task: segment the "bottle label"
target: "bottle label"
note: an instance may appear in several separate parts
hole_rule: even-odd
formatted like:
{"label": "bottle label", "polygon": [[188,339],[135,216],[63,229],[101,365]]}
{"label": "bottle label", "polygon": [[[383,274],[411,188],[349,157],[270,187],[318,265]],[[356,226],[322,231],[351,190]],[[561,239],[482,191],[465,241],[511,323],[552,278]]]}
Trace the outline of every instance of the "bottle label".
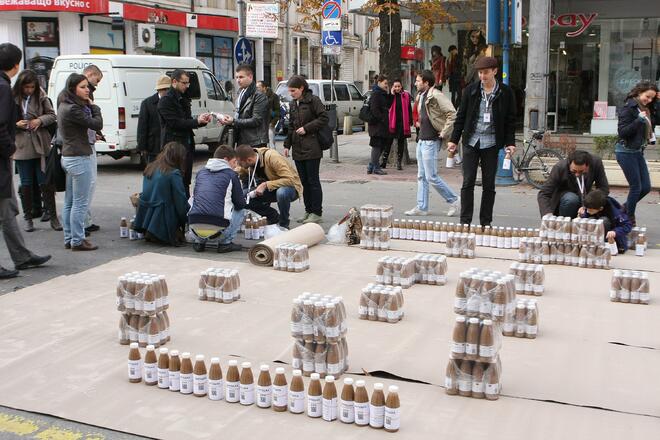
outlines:
{"label": "bottle label", "polygon": [[341,422],[348,423],[354,423],[355,419],[354,401],[348,401],[341,399],[339,401],[339,417]]}
{"label": "bottle label", "polygon": [[150,345],[155,345],[159,344],[161,339],[159,334],[148,334],[147,337],[147,343]]}
{"label": "bottle label", "polygon": [[465,298],[455,298],[454,304],[454,308],[458,310],[465,310],[467,306],[467,299]]}
{"label": "bottle label", "polygon": [[427,231],[425,230],[421,230],[419,234],[419,237],[420,241],[426,241],[427,239]]}
{"label": "bottle label", "polygon": [[419,241],[420,239],[420,230],[416,229],[414,229],[413,232],[413,240]]}
{"label": "bottle label", "polygon": [[312,360],[303,359],[302,363],[303,367],[303,371],[309,372],[313,372],[314,370],[314,361]]}
{"label": "bottle label", "polygon": [[465,348],[465,353],[469,355],[478,355],[478,344],[476,344],[466,343]]}
{"label": "bottle label", "polygon": [[167,369],[157,368],[158,387],[164,389],[168,389],[169,387],[169,370]]}
{"label": "bottle label", "polygon": [[482,357],[486,358],[490,358],[494,356],[495,354],[495,347],[491,345],[491,346],[480,345],[479,348],[479,355]]}
{"label": "bottle label", "polygon": [[280,386],[276,385],[272,385],[272,405],[279,407],[286,407],[287,405],[288,389],[287,385]]}
{"label": "bottle label", "polygon": [[385,406],[376,406],[369,404],[369,423],[371,427],[380,428],[384,426],[384,422]]}
{"label": "bottle label", "polygon": [[155,363],[146,363],[143,365],[144,371],[144,378],[145,382],[152,383],[154,383],[158,381],[158,373],[157,364]]}
{"label": "bottle label", "polygon": [[296,322],[292,321],[290,324],[292,334],[302,334],[302,325],[300,321]]}
{"label": "bottle label", "polygon": [[379,319],[387,319],[387,311],[383,308],[378,308],[378,312],[377,315]]}
{"label": "bottle label", "polygon": [[325,421],[333,421],[337,419],[337,414],[338,410],[337,403],[338,405],[337,398],[329,399],[324,398],[322,401],[322,416]]}
{"label": "bottle label", "polygon": [[321,374],[326,373],[326,370],[325,355],[322,360],[319,361],[314,363],[314,371],[317,373]]}
{"label": "bottle label", "polygon": [[492,305],[492,303],[486,298],[482,297],[482,299],[479,306],[479,310],[480,314],[485,315],[491,315]]}
{"label": "bottle label", "polygon": [[255,403],[255,388],[253,383],[251,384],[240,384],[239,391],[240,389],[240,403],[244,405],[250,405]]}
{"label": "bottle label", "polygon": [[232,291],[222,291],[222,298],[223,302],[232,302],[234,298],[234,295]]}
{"label": "bottle label", "polygon": [[129,235],[128,227],[122,227],[124,226],[120,227],[120,238],[127,238]]}
{"label": "bottle label", "polygon": [[[205,288],[198,288],[198,298],[206,298],[207,296],[207,289]],[[209,288],[208,290],[210,290]]]}
{"label": "bottle label", "polygon": [[339,363],[328,363],[327,366],[327,374],[337,376],[341,373],[341,367]]}
{"label": "bottle label", "polygon": [[123,299],[124,304],[126,309],[131,310],[135,308],[135,301],[131,295],[129,294],[127,294]]}
{"label": "bottle label", "polygon": [[458,387],[460,391],[465,392],[470,392],[472,388],[471,378],[463,379],[459,378],[458,381]]}
{"label": "bottle label", "polygon": [[289,406],[290,412],[297,414],[305,412],[304,411],[305,395],[304,391],[292,391],[290,389],[288,394],[289,400]]}
{"label": "bottle label", "polygon": [[[134,301],[134,308],[136,312],[140,312],[143,311],[143,302],[141,299],[135,298]],[[137,313],[135,314],[140,314],[138,313]]]}
{"label": "bottle label", "polygon": [[503,325],[503,331],[508,333],[512,333],[514,330],[514,325],[516,325],[512,322],[505,322]]}
{"label": "bottle label", "polygon": [[326,337],[331,338],[338,338],[340,334],[339,327],[337,326],[333,326],[335,327],[327,327],[325,328],[326,332]]}
{"label": "bottle label", "polygon": [[395,430],[400,428],[400,408],[390,408],[386,407],[384,415],[385,415],[384,425],[384,429]]}
{"label": "bottle label", "polygon": [[509,249],[513,248],[512,247],[512,241],[511,237],[505,237],[504,242],[504,248]]}
{"label": "bottle label", "polygon": [[400,229],[395,227],[394,227],[390,230],[391,234],[391,238],[396,239],[398,239],[400,235]]}
{"label": "bottle label", "polygon": [[322,396],[313,396],[307,395],[307,412],[308,416],[313,417],[322,417]]}
{"label": "bottle label", "polygon": [[400,315],[398,310],[387,310],[387,320],[390,321],[394,321],[398,320]]}
{"label": "bottle label", "polygon": [[452,342],[451,347],[451,351],[452,353],[461,354],[465,353],[466,349],[466,345],[467,344],[463,343]]}
{"label": "bottle label", "polygon": [[483,393],[485,390],[484,382],[480,382],[474,381],[472,384],[472,392],[475,393]]}
{"label": "bottle label", "polygon": [[441,231],[440,234],[440,242],[445,243],[447,240],[448,236],[448,232],[446,231]]}
{"label": "bottle label", "polygon": [[257,397],[257,406],[263,408],[267,408],[271,406],[272,402],[272,386],[261,386],[257,385],[256,389]]}
{"label": "bottle label", "polygon": [[357,425],[365,425],[369,424],[370,420],[370,406],[369,402],[360,403],[356,402],[354,404],[354,409],[355,415],[354,420]]}
{"label": "bottle label", "polygon": [[156,302],[154,301],[144,301],[143,304],[143,310],[146,312],[155,312],[156,308]]}
{"label": "bottle label", "polygon": [[191,374],[185,374],[181,373],[180,376],[180,392],[184,394],[191,394],[193,391],[193,375]]}
{"label": "bottle label", "polygon": [[433,238],[433,242],[437,242],[436,243],[441,241],[441,232],[439,231],[434,231]]}
{"label": "bottle label", "polygon": [[445,376],[445,388],[447,389],[451,389],[453,386],[453,381],[451,377],[447,376]]}
{"label": "bottle label", "polygon": [[635,249],[635,255],[638,256],[644,256],[645,245],[643,244],[636,244]]}
{"label": "bottle label", "polygon": [[131,379],[141,379],[142,377],[142,360],[129,360],[128,363],[128,378]]}
{"label": "bottle label", "polygon": [[496,317],[503,317],[505,313],[505,306],[506,305],[502,304],[493,303],[492,305],[491,314]]}
{"label": "bottle label", "polygon": [[207,394],[208,388],[207,375],[201,375],[193,374],[193,380],[194,394],[203,395]]}
{"label": "bottle label", "polygon": [[360,305],[359,308],[359,315],[362,316],[368,315],[368,308],[369,307]]}
{"label": "bottle label", "polygon": [[611,289],[610,292],[610,299],[616,299],[618,293],[616,289]]}
{"label": "bottle label", "polygon": [[526,334],[531,335],[536,335],[538,330],[537,325],[527,325],[526,328]]}
{"label": "bottle label", "polygon": [[650,292],[640,292],[639,297],[640,301],[643,302],[648,303],[650,300]]}
{"label": "bottle label", "polygon": [[208,380],[208,396],[210,400],[217,401],[224,399],[224,382],[222,378],[217,380]]}
{"label": "bottle label", "polygon": [[485,389],[486,394],[493,395],[499,395],[499,383],[492,384],[488,384],[487,382]]}
{"label": "bottle label", "polygon": [[225,395],[226,401],[231,403],[235,403],[239,401],[239,390],[240,382],[225,382]]}
{"label": "bottle label", "polygon": [[310,319],[308,317],[307,319],[303,318],[304,320],[302,326],[303,330],[303,334],[310,335],[314,333],[314,327]]}
{"label": "bottle label", "polygon": [[626,299],[626,300],[630,299],[630,290],[626,289],[621,289],[619,293],[620,298],[622,299]]}
{"label": "bottle label", "polygon": [[169,371],[169,387],[170,391],[180,391],[180,375],[179,371]]}
{"label": "bottle label", "polygon": [[[301,369],[302,365],[302,359],[300,358],[292,358],[292,368],[295,369]],[[308,369],[307,371],[309,371]]]}

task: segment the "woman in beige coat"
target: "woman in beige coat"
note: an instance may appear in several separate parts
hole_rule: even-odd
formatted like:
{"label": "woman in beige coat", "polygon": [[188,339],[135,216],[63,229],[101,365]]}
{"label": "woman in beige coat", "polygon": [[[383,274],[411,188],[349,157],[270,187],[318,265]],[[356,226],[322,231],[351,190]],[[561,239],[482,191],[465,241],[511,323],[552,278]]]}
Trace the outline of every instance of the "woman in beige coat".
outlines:
{"label": "woman in beige coat", "polygon": [[16,151],[13,156],[20,176],[20,196],[26,223],[25,231],[30,232],[34,231],[32,207],[34,201],[36,205],[41,205],[41,201],[32,199],[39,196],[33,191],[36,184],[40,188],[46,210],[50,216],[51,227],[55,230],[62,230],[56,211],[55,194],[54,189],[45,185],[45,173],[46,159],[50,150],[51,136],[47,127],[56,123],[56,117],[51,103],[44,90],[40,88],[37,76],[33,71],[25,70],[19,74],[13,89],[14,98],[18,108],[18,120],[16,124]]}

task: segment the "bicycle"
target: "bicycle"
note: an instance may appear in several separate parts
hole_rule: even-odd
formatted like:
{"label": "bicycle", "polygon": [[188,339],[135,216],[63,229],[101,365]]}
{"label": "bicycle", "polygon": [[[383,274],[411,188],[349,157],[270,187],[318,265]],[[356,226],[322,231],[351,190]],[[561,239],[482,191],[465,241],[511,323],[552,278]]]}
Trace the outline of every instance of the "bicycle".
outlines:
{"label": "bicycle", "polygon": [[516,172],[518,181],[522,181],[521,174],[525,174],[526,181],[539,190],[547,180],[554,165],[565,157],[556,150],[545,148],[538,144],[543,138],[545,131],[533,131],[531,139],[523,139],[523,150],[522,154],[517,154],[510,160]]}

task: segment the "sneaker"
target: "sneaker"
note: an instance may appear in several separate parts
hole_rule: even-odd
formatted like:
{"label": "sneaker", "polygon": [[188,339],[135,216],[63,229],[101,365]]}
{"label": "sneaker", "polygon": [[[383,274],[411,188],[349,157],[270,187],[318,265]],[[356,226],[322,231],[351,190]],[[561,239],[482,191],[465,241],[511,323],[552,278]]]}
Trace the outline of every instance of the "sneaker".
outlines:
{"label": "sneaker", "polygon": [[50,255],[43,256],[33,255],[30,259],[26,261],[15,266],[15,270],[23,270],[40,266],[44,264],[51,259]]}
{"label": "sneaker", "polygon": [[448,218],[456,215],[460,208],[460,198],[461,197],[457,198],[455,202],[451,203],[447,213]]}
{"label": "sneaker", "polygon": [[310,213],[305,221],[303,221],[303,224],[311,223],[315,223],[320,224],[318,223],[323,223],[323,220],[321,216],[311,213],[311,215]]}
{"label": "sneaker", "polygon": [[410,210],[405,212],[405,215],[410,216],[426,216],[428,215],[428,211],[424,211],[419,209],[418,207],[414,207],[414,208]]}
{"label": "sneaker", "polygon": [[302,217],[296,220],[297,223],[305,223],[305,222],[308,218],[310,215],[310,213],[304,213],[306,214]]}
{"label": "sneaker", "polygon": [[240,251],[242,250],[242,246],[234,243],[230,243],[226,244],[219,244],[217,250],[218,253],[227,253],[236,251]]}

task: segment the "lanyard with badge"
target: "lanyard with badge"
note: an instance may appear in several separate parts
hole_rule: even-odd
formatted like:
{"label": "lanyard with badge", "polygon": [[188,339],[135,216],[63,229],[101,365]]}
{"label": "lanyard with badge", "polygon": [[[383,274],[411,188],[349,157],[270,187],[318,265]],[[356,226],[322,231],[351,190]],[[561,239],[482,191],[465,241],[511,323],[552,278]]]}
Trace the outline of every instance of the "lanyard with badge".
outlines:
{"label": "lanyard with badge", "polygon": [[[22,119],[27,120],[28,118],[28,112],[29,104],[31,97],[32,96],[27,96],[24,101],[23,108],[22,107],[23,112]],[[28,134],[32,134],[31,133],[29,125],[26,129]]]}
{"label": "lanyard with badge", "polygon": [[584,206],[585,189],[584,174],[583,174],[579,176],[579,179],[576,175],[576,180],[580,193],[580,197],[582,206]]}
{"label": "lanyard with badge", "polygon": [[486,109],[483,115],[483,122],[486,123],[491,123],[491,105],[496,91],[495,87],[492,92],[490,94],[486,94],[485,90],[482,89],[482,99],[486,101]]}
{"label": "lanyard with badge", "polygon": [[[247,203],[249,203],[251,198],[257,197],[256,196],[256,176],[257,168],[259,164],[259,155],[257,155],[257,158],[254,166],[254,170],[251,174],[250,169],[249,167],[248,170],[248,188]],[[250,191],[250,190],[253,186],[254,184],[255,190]]]}

